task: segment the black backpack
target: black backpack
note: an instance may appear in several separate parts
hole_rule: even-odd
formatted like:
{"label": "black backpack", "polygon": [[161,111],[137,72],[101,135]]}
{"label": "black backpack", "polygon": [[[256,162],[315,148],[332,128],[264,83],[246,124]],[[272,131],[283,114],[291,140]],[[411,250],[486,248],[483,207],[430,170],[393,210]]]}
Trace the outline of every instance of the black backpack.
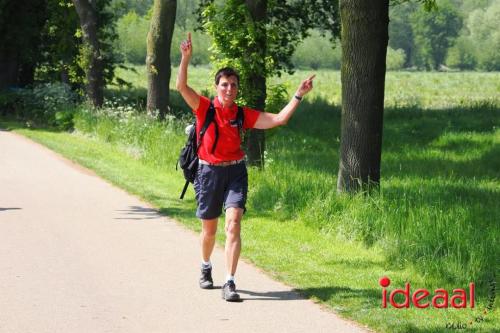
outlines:
{"label": "black backpack", "polygon": [[[215,107],[211,101],[205,120],[199,134],[199,139],[196,135],[196,120],[191,126],[187,141],[180,153],[176,168],[180,166],[184,173],[184,177],[186,181],[180,197],[182,200],[189,184],[189,183],[193,183],[196,177],[199,162],[198,151],[203,140],[203,137],[211,123],[214,123],[215,129],[215,140],[212,147],[212,154],[214,153],[219,138],[218,127],[215,118]],[[243,127],[244,117],[244,113],[242,107],[238,106],[237,118],[236,120],[240,135]]]}

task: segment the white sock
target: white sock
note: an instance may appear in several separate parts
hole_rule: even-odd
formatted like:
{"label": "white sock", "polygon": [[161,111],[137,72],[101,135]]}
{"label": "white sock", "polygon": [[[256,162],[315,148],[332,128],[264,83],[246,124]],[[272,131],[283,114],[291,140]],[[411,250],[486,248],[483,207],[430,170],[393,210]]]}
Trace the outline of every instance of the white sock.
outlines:
{"label": "white sock", "polygon": [[202,268],[212,268],[212,265],[210,261],[204,262],[206,261],[202,260]]}
{"label": "white sock", "polygon": [[232,281],[235,282],[235,280],[234,275],[227,274],[226,277],[226,282]]}

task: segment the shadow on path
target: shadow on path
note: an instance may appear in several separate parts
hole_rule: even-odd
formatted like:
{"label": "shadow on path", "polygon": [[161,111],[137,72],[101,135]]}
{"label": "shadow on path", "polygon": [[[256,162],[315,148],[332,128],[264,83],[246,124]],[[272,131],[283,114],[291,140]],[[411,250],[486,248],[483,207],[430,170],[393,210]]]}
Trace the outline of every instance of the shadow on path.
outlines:
{"label": "shadow on path", "polygon": [[260,292],[245,290],[237,289],[238,293],[245,295],[250,296],[250,298],[241,297],[242,300],[272,300],[276,301],[291,300],[300,300],[307,299],[296,292],[292,291],[276,291]]}
{"label": "shadow on path", "polygon": [[0,207],[0,211],[15,210],[20,210],[23,208],[13,207]]}
{"label": "shadow on path", "polygon": [[141,220],[156,219],[161,218],[160,213],[156,210],[151,208],[138,206],[129,206],[129,209],[125,209],[117,210],[122,216],[125,215],[125,217],[115,217],[114,220]]}

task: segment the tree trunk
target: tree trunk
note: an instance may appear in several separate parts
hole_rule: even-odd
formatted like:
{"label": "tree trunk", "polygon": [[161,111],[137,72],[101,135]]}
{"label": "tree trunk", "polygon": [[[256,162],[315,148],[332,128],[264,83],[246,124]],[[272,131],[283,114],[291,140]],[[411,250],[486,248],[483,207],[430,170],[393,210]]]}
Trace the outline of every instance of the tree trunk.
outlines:
{"label": "tree trunk", "polygon": [[342,91],[342,109],[340,159],[337,188],[338,192],[354,192],[368,189],[372,186],[378,187],[380,180],[380,169],[382,140],[386,59],[388,39],[388,11],[389,0],[340,0],[342,59],[341,75]]}
{"label": "tree trunk", "polygon": [[[257,35],[255,40],[256,44],[250,52],[260,52],[262,61],[261,65],[262,69],[259,73],[255,73],[245,81],[246,89],[256,94],[251,106],[259,110],[265,110],[266,90],[265,60],[267,50],[266,31],[263,25],[267,17],[267,0],[246,0],[245,2],[249,10],[251,16],[257,27],[256,32]],[[257,166],[261,168],[264,168],[265,134],[265,130],[253,129],[248,132],[245,143],[248,161],[249,165]]]}
{"label": "tree trunk", "polygon": [[148,77],[148,83],[147,106],[148,112],[152,112],[159,111],[158,117],[163,120],[169,109],[169,85],[171,73],[171,67],[170,52],[176,14],[177,0],[155,0],[153,12],[151,20],[150,29],[147,38],[147,55],[146,62]]}
{"label": "tree trunk", "polygon": [[83,38],[86,46],[86,55],[88,62],[88,68],[86,68],[87,86],[88,97],[95,107],[101,107],[103,103],[104,77],[103,75],[104,67],[103,60],[100,52],[100,48],[98,34],[99,23],[94,0],[72,0],[78,14],[83,34]]}

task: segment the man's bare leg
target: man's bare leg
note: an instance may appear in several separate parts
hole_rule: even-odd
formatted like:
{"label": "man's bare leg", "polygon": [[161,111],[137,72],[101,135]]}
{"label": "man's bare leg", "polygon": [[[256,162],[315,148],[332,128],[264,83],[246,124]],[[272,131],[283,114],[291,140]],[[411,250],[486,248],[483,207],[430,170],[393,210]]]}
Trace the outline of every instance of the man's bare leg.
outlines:
{"label": "man's bare leg", "polygon": [[241,227],[241,221],[243,214],[243,209],[239,208],[231,208],[226,209],[226,218],[225,223],[226,239],[225,248],[226,266],[227,274],[233,276],[236,271],[241,249],[241,239],[240,235]]}
{"label": "man's bare leg", "polygon": [[216,230],[217,232],[218,218],[214,219],[206,220],[202,219],[202,229],[200,237],[202,256],[203,261],[207,262],[209,261],[214,248],[215,242]]}
{"label": "man's bare leg", "polygon": [[213,289],[213,281],[211,272],[212,270],[211,264],[209,265],[211,255],[213,251],[215,243],[215,237],[217,229],[218,219],[204,220],[202,218],[202,231],[200,237],[202,259],[204,263],[202,266],[200,279],[199,284],[202,289]]}

